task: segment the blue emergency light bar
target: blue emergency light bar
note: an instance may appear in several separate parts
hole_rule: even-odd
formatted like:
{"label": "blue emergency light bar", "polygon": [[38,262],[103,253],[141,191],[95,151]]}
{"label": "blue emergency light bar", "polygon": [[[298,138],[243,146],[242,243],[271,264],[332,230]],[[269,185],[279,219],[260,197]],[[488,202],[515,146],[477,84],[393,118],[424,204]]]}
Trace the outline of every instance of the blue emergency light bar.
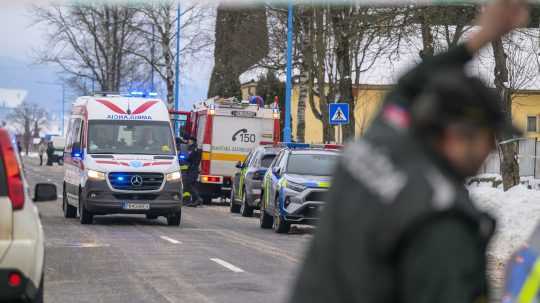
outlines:
{"label": "blue emergency light bar", "polygon": [[299,143],[294,143],[280,142],[275,145],[277,147],[282,147],[292,149],[304,149],[311,148],[330,149],[342,149],[344,145],[334,144],[319,144]]}
{"label": "blue emergency light bar", "polygon": [[158,95],[158,93],[154,92],[133,91],[132,91],[128,93],[123,96],[130,97],[143,97],[141,98],[150,97],[157,97]]}

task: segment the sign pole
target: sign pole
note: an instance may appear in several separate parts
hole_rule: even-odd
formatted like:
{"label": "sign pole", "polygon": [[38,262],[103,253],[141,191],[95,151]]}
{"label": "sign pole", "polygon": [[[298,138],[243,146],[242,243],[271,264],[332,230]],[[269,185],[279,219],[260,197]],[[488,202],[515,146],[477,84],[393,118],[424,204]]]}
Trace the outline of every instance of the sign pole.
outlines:
{"label": "sign pole", "polygon": [[286,76],[286,90],[285,111],[284,142],[291,142],[291,105],[292,83],[292,46],[293,24],[293,7],[292,0],[289,0],[288,7],[287,44],[287,53]]}

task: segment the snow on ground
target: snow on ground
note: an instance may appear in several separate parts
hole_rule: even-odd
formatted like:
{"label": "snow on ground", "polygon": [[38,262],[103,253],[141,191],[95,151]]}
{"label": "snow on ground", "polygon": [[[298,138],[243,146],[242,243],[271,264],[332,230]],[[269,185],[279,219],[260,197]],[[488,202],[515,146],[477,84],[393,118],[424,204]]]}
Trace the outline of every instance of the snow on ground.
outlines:
{"label": "snow on ground", "polygon": [[469,186],[469,190],[471,197],[477,206],[493,215],[497,220],[497,228],[496,233],[488,253],[500,261],[504,261],[529,238],[535,228],[540,222],[540,191],[527,189],[525,185],[518,185],[505,192],[500,188],[494,188],[485,182],[478,185],[473,185]]}

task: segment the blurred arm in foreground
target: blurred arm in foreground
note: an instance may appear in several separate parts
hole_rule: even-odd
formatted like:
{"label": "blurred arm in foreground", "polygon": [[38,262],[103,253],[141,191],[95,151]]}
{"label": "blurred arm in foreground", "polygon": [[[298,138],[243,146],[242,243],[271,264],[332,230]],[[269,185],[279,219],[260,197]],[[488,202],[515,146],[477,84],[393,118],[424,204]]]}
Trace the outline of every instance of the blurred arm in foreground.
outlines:
{"label": "blurred arm in foreground", "polygon": [[493,147],[494,135],[502,131],[516,132],[513,126],[505,122],[499,97],[478,79],[465,75],[463,67],[480,48],[527,22],[528,11],[521,1],[496,1],[485,8],[478,19],[480,27],[466,43],[447,52],[427,59],[401,78],[396,87],[387,97],[380,113],[364,137],[348,146],[337,169],[327,206],[296,282],[290,302],[298,303],[337,302],[387,302],[434,303],[487,302],[486,261],[486,247],[494,229],[494,220],[474,207],[463,184],[466,177],[475,174]]}

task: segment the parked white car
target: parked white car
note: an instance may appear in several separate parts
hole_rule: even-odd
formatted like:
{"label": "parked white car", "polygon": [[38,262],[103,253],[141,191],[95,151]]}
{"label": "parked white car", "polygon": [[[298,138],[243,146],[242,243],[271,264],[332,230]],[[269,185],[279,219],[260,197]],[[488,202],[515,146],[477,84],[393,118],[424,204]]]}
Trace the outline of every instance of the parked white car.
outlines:
{"label": "parked white car", "polygon": [[0,302],[10,301],[37,302],[43,302],[44,268],[44,236],[37,208],[34,201],[52,201],[57,199],[56,185],[45,183],[37,184],[35,190],[35,197],[33,202],[30,197],[21,164],[13,138],[5,129],[0,129]]}

